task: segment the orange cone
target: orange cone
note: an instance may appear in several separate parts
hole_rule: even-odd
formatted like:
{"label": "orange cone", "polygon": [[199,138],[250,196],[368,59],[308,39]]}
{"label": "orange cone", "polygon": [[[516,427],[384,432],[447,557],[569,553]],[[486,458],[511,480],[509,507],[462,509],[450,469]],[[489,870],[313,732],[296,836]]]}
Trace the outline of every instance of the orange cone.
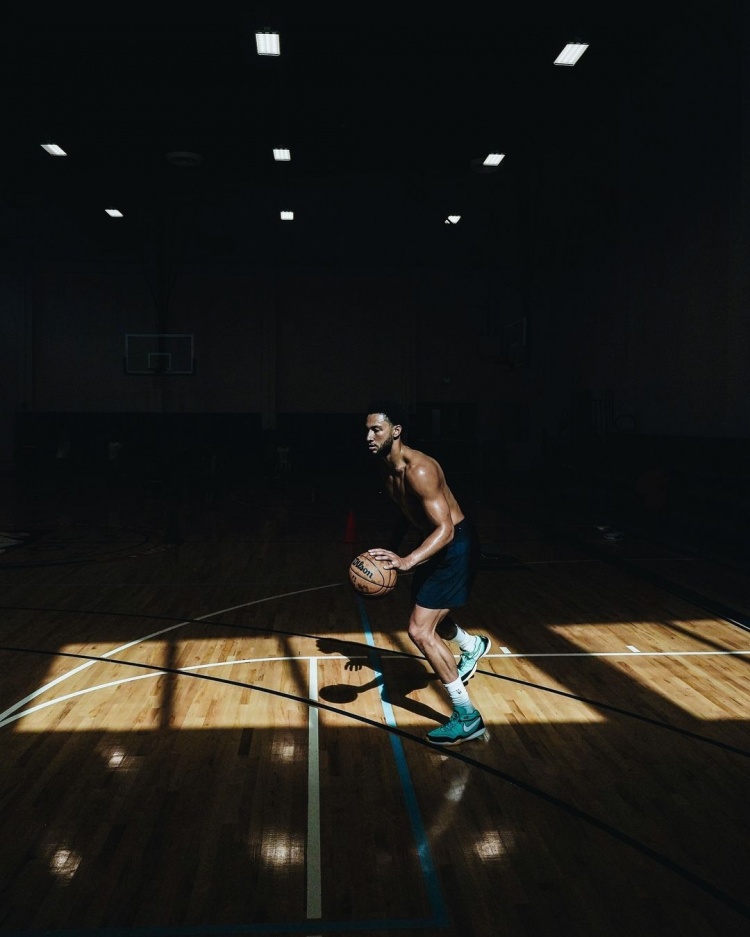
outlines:
{"label": "orange cone", "polygon": [[349,544],[353,544],[356,540],[354,512],[350,509],[348,512],[343,540],[344,543]]}

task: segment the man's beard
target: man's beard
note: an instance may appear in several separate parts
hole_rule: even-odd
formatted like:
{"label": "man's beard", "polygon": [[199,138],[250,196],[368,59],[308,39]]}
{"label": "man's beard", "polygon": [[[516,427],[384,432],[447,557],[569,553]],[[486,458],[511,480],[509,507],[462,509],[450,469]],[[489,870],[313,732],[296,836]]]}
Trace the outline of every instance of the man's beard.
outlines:
{"label": "man's beard", "polygon": [[390,453],[392,449],[393,443],[393,438],[390,438],[381,445],[381,447],[377,449],[375,453],[377,457],[383,458],[387,457]]}

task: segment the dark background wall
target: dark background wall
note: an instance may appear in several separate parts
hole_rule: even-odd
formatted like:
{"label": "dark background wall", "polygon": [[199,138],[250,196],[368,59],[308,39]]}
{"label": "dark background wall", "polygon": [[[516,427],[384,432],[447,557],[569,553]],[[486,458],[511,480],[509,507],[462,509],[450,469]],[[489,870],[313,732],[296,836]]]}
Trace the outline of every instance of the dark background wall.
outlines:
{"label": "dark background wall", "polygon": [[[188,213],[178,205],[169,215],[181,250],[162,255],[147,237],[142,258],[127,245],[107,244],[75,217],[38,204],[17,210],[6,200],[3,223],[4,264],[0,278],[0,467],[8,472],[21,463],[19,447],[33,444],[35,414],[235,415],[252,432],[300,433],[306,416],[355,417],[374,393],[398,396],[425,414],[445,405],[462,424],[441,433],[477,442],[484,465],[517,468],[539,464],[562,447],[578,447],[592,436],[625,447],[651,439],[742,441],[750,431],[750,283],[748,279],[748,14],[744,5],[729,3],[711,9],[694,3],[658,56],[643,54],[606,90],[577,88],[580,127],[573,112],[560,120],[571,132],[539,134],[502,182],[469,177],[453,186],[455,201],[475,209],[457,226],[444,226],[433,202],[436,186],[428,168],[383,177],[353,170],[321,178],[313,193],[293,178],[282,193],[303,208],[293,228],[278,224],[262,237],[248,224],[227,221],[228,208],[254,196],[223,191]],[[194,333],[197,370],[192,376],[125,376],[122,364],[126,332]],[[508,351],[505,327],[526,318],[528,343],[522,363]],[[404,217],[434,211],[437,223],[416,233]],[[348,214],[357,200],[374,221],[355,228]],[[550,114],[565,107],[564,87],[545,101]],[[320,232],[310,218],[325,207],[330,221]],[[160,295],[153,282],[168,274],[172,287]],[[257,205],[274,199],[259,188]]]}

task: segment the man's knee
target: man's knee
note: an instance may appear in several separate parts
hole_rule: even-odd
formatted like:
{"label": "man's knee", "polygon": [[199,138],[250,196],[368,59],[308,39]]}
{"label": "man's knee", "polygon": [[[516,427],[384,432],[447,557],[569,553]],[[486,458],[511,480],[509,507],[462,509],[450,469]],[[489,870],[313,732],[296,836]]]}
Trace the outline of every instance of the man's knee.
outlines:
{"label": "man's knee", "polygon": [[[421,649],[426,641],[430,641],[435,633],[442,637],[441,626],[447,613],[440,610],[431,610],[416,608],[411,615],[408,628],[408,634],[411,640]],[[453,624],[453,632],[455,635],[455,624]]]}
{"label": "man's knee", "polygon": [[409,622],[408,629],[408,636],[417,647],[422,649],[426,637],[428,636],[432,629],[425,626],[425,623],[412,616]]}

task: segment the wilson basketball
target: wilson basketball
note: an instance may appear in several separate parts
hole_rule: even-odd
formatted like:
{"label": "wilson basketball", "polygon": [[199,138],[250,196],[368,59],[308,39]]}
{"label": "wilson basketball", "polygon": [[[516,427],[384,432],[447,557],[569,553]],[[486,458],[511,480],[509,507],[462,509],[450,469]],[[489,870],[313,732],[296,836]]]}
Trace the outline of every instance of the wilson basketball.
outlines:
{"label": "wilson basketball", "polygon": [[363,553],[353,559],[349,568],[349,579],[354,588],[360,593],[371,597],[382,596],[392,591],[396,584],[398,572],[391,568],[385,568],[382,562],[375,559],[367,553]]}

